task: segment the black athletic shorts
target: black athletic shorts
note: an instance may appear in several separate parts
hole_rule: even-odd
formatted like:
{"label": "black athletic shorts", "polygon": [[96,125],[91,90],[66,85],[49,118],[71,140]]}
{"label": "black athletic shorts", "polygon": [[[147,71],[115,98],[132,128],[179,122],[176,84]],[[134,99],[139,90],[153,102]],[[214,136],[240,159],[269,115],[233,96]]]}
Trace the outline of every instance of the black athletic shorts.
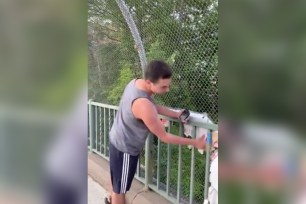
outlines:
{"label": "black athletic shorts", "polygon": [[136,170],[139,157],[139,155],[137,156],[133,156],[127,153],[122,152],[118,150],[110,143],[109,142],[110,162],[110,167],[111,179],[113,190],[115,193],[120,194],[124,194],[130,189],[132,181],[135,175]]}

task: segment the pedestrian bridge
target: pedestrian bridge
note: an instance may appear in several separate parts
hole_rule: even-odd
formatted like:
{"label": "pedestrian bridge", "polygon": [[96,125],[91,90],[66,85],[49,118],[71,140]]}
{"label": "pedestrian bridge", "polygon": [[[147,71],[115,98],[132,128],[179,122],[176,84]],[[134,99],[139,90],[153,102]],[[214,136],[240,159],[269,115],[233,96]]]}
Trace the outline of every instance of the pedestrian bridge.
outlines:
{"label": "pedestrian bridge", "polygon": [[[210,157],[209,151],[200,151],[192,147],[166,144],[162,142],[156,137],[149,135],[144,149],[139,160],[135,178],[133,182],[131,190],[127,195],[128,202],[139,203],[156,203],[158,199],[159,204],[163,203],[198,204],[202,204],[207,197],[208,193],[209,182],[208,177],[209,173]],[[118,107],[99,103],[89,100],[88,105],[89,129],[88,145],[89,153],[88,166],[88,171],[90,178],[97,182],[106,190],[110,190],[110,183],[108,162],[109,160],[108,138],[109,132],[118,109]],[[195,117],[191,117],[188,123],[188,127],[185,126],[176,119],[160,115],[161,121],[164,125],[167,132],[183,137],[187,134],[190,138],[195,138],[204,132],[207,134],[207,149],[210,149],[211,137],[211,133],[218,130],[218,126],[208,122],[203,118]]]}

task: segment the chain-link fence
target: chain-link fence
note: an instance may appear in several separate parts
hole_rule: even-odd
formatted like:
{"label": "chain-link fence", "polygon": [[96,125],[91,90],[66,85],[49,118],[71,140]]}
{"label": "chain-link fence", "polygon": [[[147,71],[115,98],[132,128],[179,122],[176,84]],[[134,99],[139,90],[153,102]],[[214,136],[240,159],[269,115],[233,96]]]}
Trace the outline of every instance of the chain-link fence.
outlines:
{"label": "chain-link fence", "polygon": [[[157,102],[171,107],[186,108],[199,112],[207,112],[214,122],[218,123],[218,56],[217,52],[218,46],[218,4],[217,0],[125,0],[124,2],[127,6],[135,23],[141,38],[148,61],[155,59],[162,59],[170,64],[174,73],[172,81],[171,91],[167,95],[154,97]],[[135,44],[132,33],[124,17],[115,0],[89,0],[89,17],[88,21],[89,29],[88,33],[89,43],[89,97],[99,102],[118,105],[122,93],[126,84],[133,78],[142,76],[141,65],[138,52],[140,48],[140,44]]]}

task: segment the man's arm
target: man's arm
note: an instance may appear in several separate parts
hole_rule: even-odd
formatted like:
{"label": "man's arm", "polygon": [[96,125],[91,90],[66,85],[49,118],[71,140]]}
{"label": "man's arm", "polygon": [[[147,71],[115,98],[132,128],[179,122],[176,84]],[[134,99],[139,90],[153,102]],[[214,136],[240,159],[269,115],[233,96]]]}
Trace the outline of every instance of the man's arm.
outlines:
{"label": "man's arm", "polygon": [[181,112],[178,112],[171,110],[168,108],[164,106],[158,105],[156,106],[158,113],[159,114],[174,118],[178,118],[180,113]]}
{"label": "man's arm", "polygon": [[177,136],[174,135],[166,132],[163,126],[158,117],[158,114],[153,105],[148,99],[142,98],[140,98],[135,100],[132,106],[132,111],[135,117],[142,120],[151,132],[164,142],[167,143],[173,144],[188,145],[192,145],[199,149],[203,149],[205,146],[205,142],[204,137],[202,137],[198,139],[190,139]]}

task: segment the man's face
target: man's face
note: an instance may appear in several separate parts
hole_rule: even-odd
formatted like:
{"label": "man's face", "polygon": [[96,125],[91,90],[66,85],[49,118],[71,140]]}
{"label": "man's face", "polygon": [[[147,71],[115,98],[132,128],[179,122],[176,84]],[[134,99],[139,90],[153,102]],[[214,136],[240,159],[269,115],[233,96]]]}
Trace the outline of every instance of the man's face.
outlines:
{"label": "man's face", "polygon": [[164,94],[170,91],[170,89],[171,79],[160,79],[155,83],[153,83],[149,81],[151,89],[152,92],[156,94]]}

